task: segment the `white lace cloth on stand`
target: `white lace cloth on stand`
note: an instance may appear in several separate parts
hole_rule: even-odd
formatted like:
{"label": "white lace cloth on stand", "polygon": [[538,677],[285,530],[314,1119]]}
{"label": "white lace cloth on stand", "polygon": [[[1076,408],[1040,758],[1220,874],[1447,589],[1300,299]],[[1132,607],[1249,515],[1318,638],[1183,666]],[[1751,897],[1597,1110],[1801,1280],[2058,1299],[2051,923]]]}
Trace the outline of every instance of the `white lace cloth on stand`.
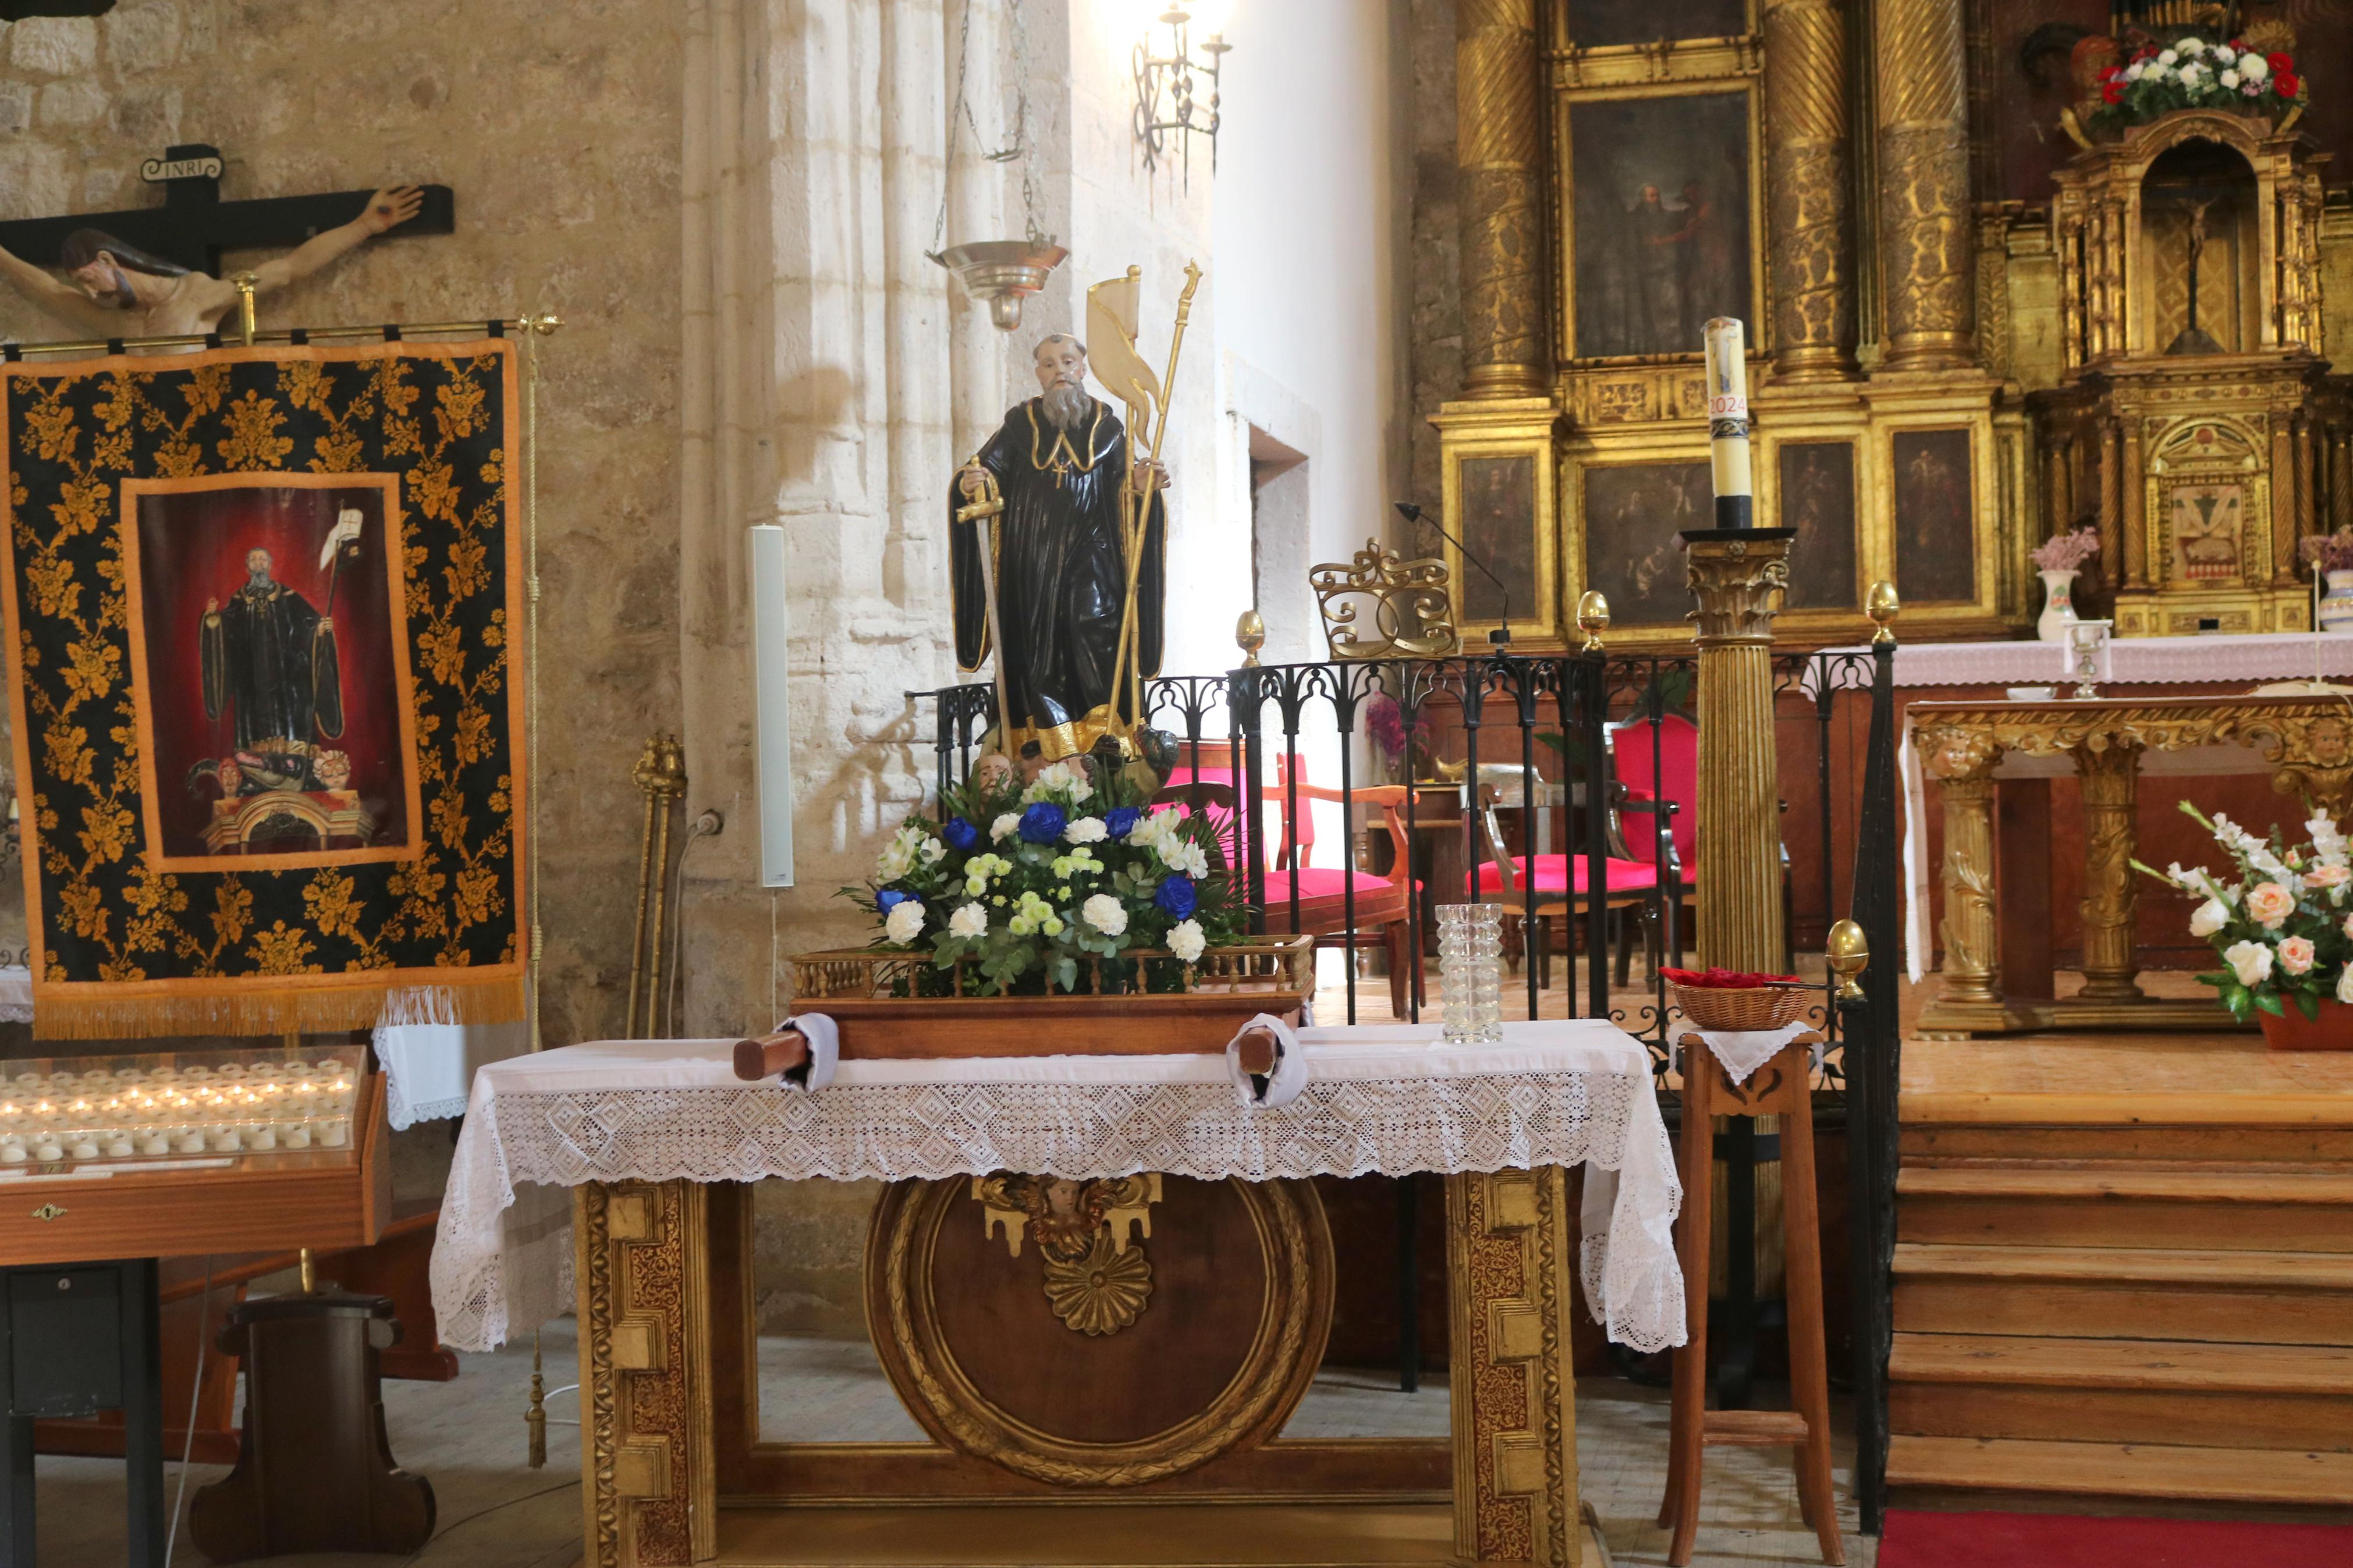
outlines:
{"label": "white lace cloth on stand", "polygon": [[[1799,1037],[1813,1031],[1814,1025],[1801,1020],[1776,1028],[1748,1031],[1719,1031],[1686,1026],[1703,1041],[1736,1085],[1745,1085],[1754,1073]],[[1819,1036],[1813,1045],[1814,1064],[1819,1066],[1823,1045]]]}
{"label": "white lace cloth on stand", "polygon": [[1313,1069],[1300,1098],[1282,1107],[1242,1107],[1220,1055],[843,1061],[832,1086],[811,1093],[733,1079],[728,1041],[602,1042],[513,1058],[480,1070],[443,1198],[430,1274],[440,1339],[457,1350],[488,1350],[574,1307],[571,1205],[562,1188],[594,1181],[942,1178],[1008,1170],[1082,1179],[1155,1171],[1210,1181],[1587,1165],[1580,1270],[1588,1306],[1615,1340],[1645,1352],[1683,1342],[1685,1301],[1671,1230],[1682,1194],[1643,1046],[1613,1026],[1591,1019],[1506,1023],[1501,1043],[1442,1047],[1435,1025],[1302,1029]]}
{"label": "white lace cloth on stand", "polygon": [[[2353,676],[2353,634],[2327,633],[2313,635],[2243,635],[2110,638],[2105,645],[2095,681],[2123,684],[2163,684],[2279,680],[2320,676],[2330,679]],[[1901,643],[1896,649],[1893,677],[1898,688],[2075,684],[2067,645],[2035,641],[1967,643]],[[1868,652],[1859,646],[1824,651],[1833,655]]]}

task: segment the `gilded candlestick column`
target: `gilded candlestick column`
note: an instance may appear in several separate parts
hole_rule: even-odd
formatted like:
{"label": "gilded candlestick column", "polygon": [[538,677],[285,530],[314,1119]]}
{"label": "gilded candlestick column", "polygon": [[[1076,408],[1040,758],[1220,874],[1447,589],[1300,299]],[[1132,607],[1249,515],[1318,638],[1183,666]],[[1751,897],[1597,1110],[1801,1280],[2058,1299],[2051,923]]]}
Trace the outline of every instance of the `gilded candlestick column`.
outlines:
{"label": "gilded candlestick column", "polygon": [[1720,529],[1683,532],[1688,581],[1697,598],[1699,780],[1696,819],[1704,891],[1697,912],[1698,946],[1704,963],[1739,970],[1778,972],[1786,961],[1780,896],[1778,793],[1771,658],[1773,620],[1787,589],[1790,529]]}
{"label": "gilded candlestick column", "polygon": [[1973,363],[1975,348],[1973,225],[1969,187],[1967,107],[1961,5],[1951,0],[1874,0],[1881,216],[1887,369],[1903,370],[1962,368]]}
{"label": "gilded candlestick column", "polygon": [[1767,48],[1766,107],[1775,374],[1779,380],[1837,380],[1853,373],[1856,330],[1848,143],[1845,0],[1767,0],[1762,18]]}
{"label": "gilded candlestick column", "polygon": [[1461,175],[1460,200],[1465,396],[1540,396],[1546,389],[1546,342],[1542,259],[1544,252],[1543,180],[1544,140],[1535,0],[1461,0],[1457,9],[1457,161]]}

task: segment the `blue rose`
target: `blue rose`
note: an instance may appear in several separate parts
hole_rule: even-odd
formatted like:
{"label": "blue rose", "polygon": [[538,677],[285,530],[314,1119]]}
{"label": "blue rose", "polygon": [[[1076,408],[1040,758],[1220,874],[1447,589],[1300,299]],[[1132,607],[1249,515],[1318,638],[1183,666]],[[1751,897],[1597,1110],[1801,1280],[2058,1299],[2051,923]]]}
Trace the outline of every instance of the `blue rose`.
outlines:
{"label": "blue rose", "polygon": [[892,889],[885,889],[877,892],[875,901],[878,911],[887,916],[892,909],[915,896],[908,892]]}
{"label": "blue rose", "polygon": [[1021,816],[1018,828],[1019,837],[1034,846],[1052,844],[1060,839],[1067,824],[1067,816],[1062,807],[1048,802],[1039,802],[1029,806]]}
{"label": "blue rose", "polygon": [[979,840],[979,831],[975,825],[959,816],[949,820],[943,829],[942,836],[948,844],[959,851],[969,851]]}
{"label": "blue rose", "polygon": [[1122,806],[1106,811],[1103,818],[1108,837],[1113,840],[1125,839],[1141,819],[1143,813],[1138,807]]}
{"label": "blue rose", "polygon": [[1154,901],[1157,908],[1173,920],[1181,921],[1191,917],[1198,908],[1198,897],[1196,884],[1191,878],[1181,873],[1171,875],[1161,882],[1155,895]]}

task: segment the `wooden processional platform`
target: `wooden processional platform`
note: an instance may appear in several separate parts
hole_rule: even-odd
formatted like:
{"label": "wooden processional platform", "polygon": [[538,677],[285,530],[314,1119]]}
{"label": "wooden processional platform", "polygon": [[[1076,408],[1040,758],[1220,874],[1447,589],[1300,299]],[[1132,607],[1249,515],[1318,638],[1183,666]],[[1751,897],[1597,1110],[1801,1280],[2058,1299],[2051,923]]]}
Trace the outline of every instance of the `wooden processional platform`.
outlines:
{"label": "wooden processional platform", "polygon": [[2353,1513],[2353,1052],[2272,1053],[2252,1031],[2208,1034],[2049,1034],[1904,1042],[1890,1418],[1890,1486],[1964,1507],[1999,1506],[1998,1494],[2074,1497],[2089,1511],[2226,1504],[2308,1519]]}

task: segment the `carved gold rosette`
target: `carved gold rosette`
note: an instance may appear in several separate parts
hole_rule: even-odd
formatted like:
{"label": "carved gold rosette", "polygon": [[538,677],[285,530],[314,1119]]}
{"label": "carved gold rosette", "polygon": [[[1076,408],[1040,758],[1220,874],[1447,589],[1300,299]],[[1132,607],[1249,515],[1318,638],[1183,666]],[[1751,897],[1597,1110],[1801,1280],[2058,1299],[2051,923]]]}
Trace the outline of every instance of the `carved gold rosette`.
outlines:
{"label": "carved gold rosette", "polygon": [[1130,1487],[1165,1479],[1271,1438],[1292,1413],[1320,1363],[1332,1307],[1331,1243],[1319,1197],[1305,1181],[1207,1182],[1153,1176],[1163,1195],[1152,1207],[1153,1260],[1145,1266],[1139,1242],[1113,1245],[1114,1225],[1071,1232],[1084,1246],[1060,1259],[1041,1231],[1046,1285],[987,1234],[967,1180],[895,1183],[876,1210],[867,1246],[867,1300],[871,1335],[894,1387],[915,1418],[941,1443],[1055,1487]]}

